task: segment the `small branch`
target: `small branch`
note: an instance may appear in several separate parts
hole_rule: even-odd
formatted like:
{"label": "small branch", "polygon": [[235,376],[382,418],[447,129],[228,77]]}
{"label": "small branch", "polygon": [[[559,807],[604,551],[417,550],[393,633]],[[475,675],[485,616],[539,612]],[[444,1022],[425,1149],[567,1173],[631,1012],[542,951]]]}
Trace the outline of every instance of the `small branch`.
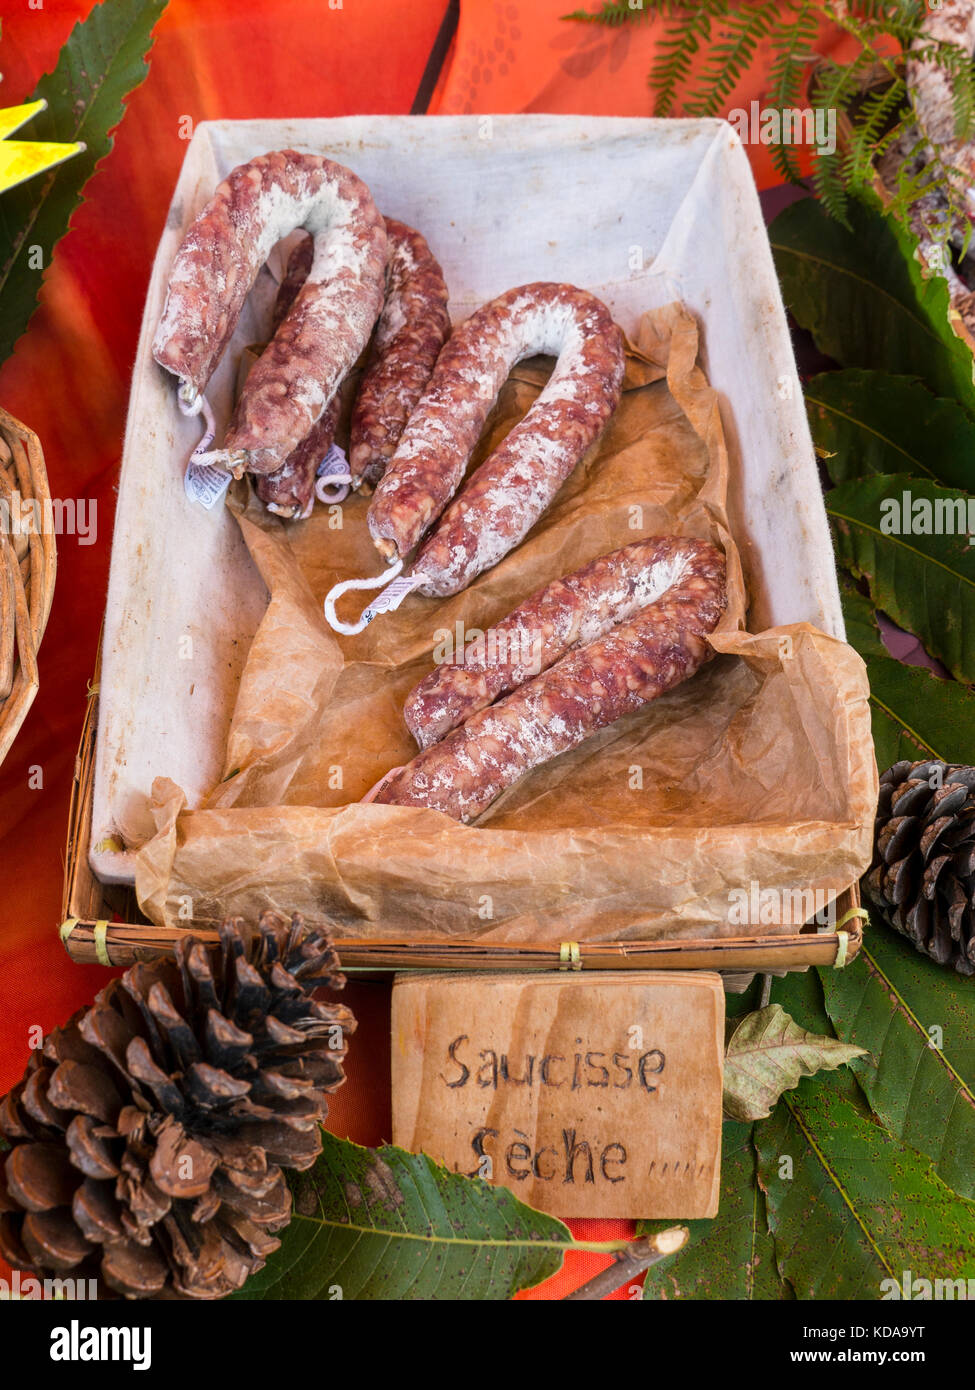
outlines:
{"label": "small branch", "polygon": [[682,1249],[689,1239],[689,1229],[683,1226],[676,1226],[660,1232],[653,1236],[638,1238],[623,1249],[614,1254],[612,1264],[567,1296],[563,1301],[598,1301],[641,1274],[648,1268]]}

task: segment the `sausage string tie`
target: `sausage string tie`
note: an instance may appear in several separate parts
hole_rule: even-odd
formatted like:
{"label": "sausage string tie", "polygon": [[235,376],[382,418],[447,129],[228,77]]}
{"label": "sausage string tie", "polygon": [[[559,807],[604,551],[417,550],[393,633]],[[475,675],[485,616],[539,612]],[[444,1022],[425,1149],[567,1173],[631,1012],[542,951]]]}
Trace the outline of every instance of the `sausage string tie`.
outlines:
{"label": "sausage string tie", "polygon": [[[380,575],[365,579],[357,579],[342,581],[333,586],[324,600],[324,614],[330,626],[336,631],[344,635],[358,635],[380,613],[395,610],[412,590],[428,582],[428,576],[422,573],[399,577],[404,561],[399,558]],[[339,619],[336,612],[336,603],[347,591],[372,589],[382,586],[384,590],[366,606],[357,623],[347,623]]]}
{"label": "sausage string tie", "polygon": [[[246,451],[210,450],[216,434],[214,415],[205,395],[188,382],[182,381],[177,393],[177,405],[182,415],[192,418],[202,413],[205,424],[204,433],[192,453],[188,462],[187,477],[190,469],[209,469],[228,475],[225,483],[221,478],[221,494],[231,475],[240,477],[246,464]],[[191,491],[190,496],[195,500],[203,500]]]}
{"label": "sausage string tie", "polygon": [[178,392],[177,401],[180,412],[185,416],[192,418],[202,413],[204,422],[204,433],[187,460],[184,478],[184,490],[191,501],[200,502],[208,511],[223,497],[231,476],[226,470],[214,466],[209,462],[210,456],[207,452],[215,437],[216,427],[212,410],[204,394],[198,391],[189,383],[182,383]]}

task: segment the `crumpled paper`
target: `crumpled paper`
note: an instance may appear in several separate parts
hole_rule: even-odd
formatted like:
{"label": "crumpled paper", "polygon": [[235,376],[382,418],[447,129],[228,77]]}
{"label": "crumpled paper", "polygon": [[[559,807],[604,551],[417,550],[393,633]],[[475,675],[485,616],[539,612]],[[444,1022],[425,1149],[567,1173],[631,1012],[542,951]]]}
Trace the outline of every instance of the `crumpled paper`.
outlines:
{"label": "crumpled paper", "polygon": [[[849,646],[804,624],[747,634],[747,597],[726,511],[729,467],[715,395],[698,364],[698,331],[695,319],[677,304],[645,316],[628,354],[623,400],[608,429],[519,548],[462,593],[446,601],[412,596],[352,639],[333,634],[323,619],[322,600],[335,581],[379,573],[382,567],[366,530],[366,498],[322,507],[303,523],[283,522],[266,512],[245,483],[227,498],[271,597],[252,645],[238,693],[221,781],[201,809],[187,810],[179,787],[160,778],[153,789],[157,835],[138,852],[136,887],[142,909],[156,924],[174,926],[274,908],[332,920],[340,936],[528,942],[551,940],[608,941],[748,935],[739,915],[742,889],[783,895],[779,920],[754,925],[762,933],[796,930],[800,888],[831,899],[864,871],[870,860],[877,787],[864,664]],[[403,697],[432,666],[431,653],[449,631],[457,646],[491,625],[542,584],[632,540],[661,532],[711,538],[728,556],[729,605],[712,641],[716,656],[692,680],[531,774],[500,797],[475,826],[462,826],[439,812],[358,802],[380,777],[416,752],[402,719]],[[531,405],[551,365],[538,360],[513,370],[471,465],[475,467]],[[340,605],[340,615],[353,617],[369,596],[352,593]]]}

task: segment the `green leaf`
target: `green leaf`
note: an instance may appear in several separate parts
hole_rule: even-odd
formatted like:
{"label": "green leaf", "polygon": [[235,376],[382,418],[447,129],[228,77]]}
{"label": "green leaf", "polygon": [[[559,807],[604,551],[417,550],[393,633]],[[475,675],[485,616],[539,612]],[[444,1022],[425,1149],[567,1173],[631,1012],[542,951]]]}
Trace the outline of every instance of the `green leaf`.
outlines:
{"label": "green leaf", "polygon": [[882,770],[905,758],[914,761],[933,757],[968,765],[975,763],[975,698],[967,686],[940,678],[923,667],[906,665],[890,657],[881,640],[874,604],[857,590],[848,574],[840,571],[840,589],[847,640],[865,660],[869,682],[873,738],[878,765]]}
{"label": "green leaf", "polygon": [[[806,81],[813,58],[819,25],[819,16],[813,0],[800,0],[792,16],[782,17],[777,33],[774,53],[768,67],[769,86],[766,100],[768,105],[779,110],[801,108]],[[797,183],[802,181],[796,146],[780,141],[772,146],[772,162],[783,179]]]}
{"label": "green leaf", "polygon": [[941,1180],[963,1197],[975,1198],[975,1032],[973,1025],[975,986],[924,957],[894,933],[878,925],[867,932],[859,955],[845,970],[820,970],[827,1011],[840,1038],[867,1049],[867,1054],[851,1064],[874,1112],[895,1136],[932,1160]]}
{"label": "green leaf", "polygon": [[245,1299],[310,1300],[341,1297],[345,1300],[502,1300],[557,1273],[573,1238],[564,1223],[521,1204],[508,1190],[445,1170],[425,1155],[413,1155],[390,1145],[371,1151],[324,1132],[322,1154],[309,1172],[291,1176],[296,1214],[281,1235],[282,1245],[236,1297]]}
{"label": "green leaf", "polygon": [[878,765],[882,771],[904,758],[913,761],[934,757],[967,765],[975,764],[975,697],[965,685],[939,678],[924,668],[905,665],[889,657],[867,659],[874,746]]}
{"label": "green leaf", "polygon": [[[815,971],[809,969],[801,971],[791,971],[785,977],[773,979],[772,991],[783,1008],[794,1017],[801,1020],[803,1025],[813,1031],[832,1036],[834,1029],[825,1008],[822,985]],[[841,1075],[853,1074],[848,1072]]]}
{"label": "green leaf", "polygon": [[0,295],[4,309],[0,325],[0,362],[6,359],[25,330],[36,305],[42,274],[29,263],[40,247],[43,267],[49,266],[53,248],[64,234],[82,198],[82,190],[98,163],[112,148],[110,133],[124,115],[123,98],[142,82],[149,68],[144,60],[153,27],[164,9],[167,0],[106,0],[75,26],[63,48],[54,72],[42,77],[30,99],[45,98],[49,108],[33,119],[18,138],[60,142],[84,141],[87,149],[50,174],[23,184],[0,197]]}
{"label": "green leaf", "polygon": [[805,388],[807,411],[815,444],[825,455],[826,467],[834,484],[873,474],[912,473],[948,487],[975,491],[975,423],[955,401],[937,398],[917,379],[880,372],[853,369],[825,373],[812,379]]}
{"label": "green leaf", "polygon": [[[866,577],[873,603],[918,638],[930,654],[939,658],[959,681],[975,681],[975,552],[953,509],[957,503],[966,511],[967,495],[905,474],[882,474],[842,484],[827,495],[826,505],[831,521],[839,560],[859,578]],[[917,534],[926,507],[929,526],[956,527],[954,534]]]}
{"label": "green leaf", "polygon": [[915,1278],[950,1279],[975,1277],[975,1206],[946,1188],[925,1160],[885,1132],[857,1098],[856,1083],[842,1074],[804,1079],[796,1092],[786,1095],[771,1118],[756,1125],[759,1177],[765,1192],[779,1270],[790,1281],[799,1299],[879,1299],[900,1283],[906,1270]]}
{"label": "green leaf", "polygon": [[780,26],[782,18],[780,0],[753,0],[752,5],[739,11],[729,10],[713,43],[698,79],[707,94],[687,106],[688,114],[696,116],[717,116],[753,60],[759,43],[774,29]]}
{"label": "green leaf", "polygon": [[[644,1300],[700,1299],[705,1300],[787,1300],[794,1297],[790,1288],[779,1276],[774,1257],[773,1243],[768,1229],[764,1195],[758,1184],[751,1125],[727,1122],[723,1125],[720,1209],[715,1219],[689,1221],[690,1240],[677,1261],[652,1267],[647,1271],[643,1295]],[[664,1221],[639,1222],[638,1234],[652,1234],[672,1224]]]}
{"label": "green leaf", "polygon": [[846,209],[850,229],[837,222],[814,199],[804,199],[787,207],[770,226],[770,237],[785,300],[797,321],[812,332],[819,349],[844,366],[884,370],[921,379],[937,396],[956,400],[975,417],[972,353],[950,328],[947,283],[938,275],[925,280],[914,256],[917,241],[900,224],[883,214],[876,203],[851,198]]}
{"label": "green leaf", "polygon": [[724,1072],[724,1112],[732,1118],[743,1122],[767,1117],[783,1092],[794,1088],[801,1078],[825,1069],[835,1069],[859,1055],[861,1050],[838,1041],[832,1037],[813,1034],[801,1027],[776,1003],[744,1017],[735,1029],[727,1045]]}
{"label": "green leaf", "polygon": [[859,592],[849,575],[841,570],[838,575],[842,607],[847,640],[866,662],[869,657],[887,658],[889,654],[881,639],[875,608],[869,598]]}

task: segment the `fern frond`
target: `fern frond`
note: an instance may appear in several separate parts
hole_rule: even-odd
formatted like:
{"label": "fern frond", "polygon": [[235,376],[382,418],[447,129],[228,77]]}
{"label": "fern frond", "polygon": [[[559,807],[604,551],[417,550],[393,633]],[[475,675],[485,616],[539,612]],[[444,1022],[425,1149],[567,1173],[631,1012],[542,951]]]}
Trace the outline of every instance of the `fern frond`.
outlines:
{"label": "fern frond", "polygon": [[951,84],[952,100],[956,140],[967,140],[971,137],[975,112],[975,74],[970,56],[967,51],[947,42],[939,40],[918,45],[911,51],[912,61],[928,63],[941,69]]}
{"label": "fern frond", "polygon": [[[754,58],[760,43],[767,42],[771,53],[766,107],[778,111],[785,135],[784,113],[812,105],[816,112],[848,113],[851,133],[846,151],[829,154],[817,148],[813,172],[814,190],[832,216],[848,226],[848,199],[872,182],[878,160],[897,145],[899,171],[889,199],[892,216],[908,225],[922,215],[938,224],[931,233],[935,240],[969,241],[973,230],[966,212],[964,175],[950,160],[956,142],[971,139],[975,126],[975,69],[963,49],[922,33],[922,23],[936,0],[714,0],[633,0],[605,0],[597,10],[575,10],[564,19],[613,27],[645,19],[662,21],[662,34],[648,82],[653,93],[655,115],[672,115],[680,100],[689,115],[711,116],[720,112]],[[940,146],[924,128],[903,77],[903,56],[907,53],[912,61],[936,64],[950,80],[955,133],[952,141]],[[834,24],[856,42],[854,56],[843,64],[825,58],[817,65],[815,89],[806,95],[806,75],[816,58],[819,27],[824,19]],[[781,139],[771,150],[775,170],[786,180],[802,182],[797,147]],[[693,59],[703,50],[707,53],[702,69],[692,76]],[[880,88],[875,84],[877,70],[890,79]],[[891,54],[891,38],[902,53]],[[912,145],[905,158],[901,145]]]}
{"label": "fern frond", "polygon": [[702,45],[710,42],[713,19],[721,17],[727,11],[729,0],[707,0],[688,14],[683,14],[658,45],[658,55],[649,79],[649,85],[655,96],[655,115],[667,116],[672,114],[678,90],[689,74],[693,59]]}
{"label": "fern frond", "polygon": [[859,0],[855,7],[827,0],[821,7],[825,18],[852,36],[864,47],[874,49],[877,40],[886,37],[894,37],[905,49],[920,33],[921,22],[927,11],[919,4],[913,4],[907,8],[871,3],[867,0]]}
{"label": "fern frond", "polygon": [[907,133],[909,126],[909,109],[903,106],[898,113],[898,117],[888,129],[877,138],[875,146],[875,160],[879,161],[884,154]]}
{"label": "fern frond", "polygon": [[822,154],[817,158],[813,173],[813,187],[816,195],[833,218],[849,230],[851,226],[848,215],[849,197],[843,175],[841,160],[838,153],[832,155]]}
{"label": "fern frond", "polygon": [[[900,25],[911,26],[917,31],[927,10],[922,0],[858,0],[856,8],[863,21],[888,26]],[[822,7],[833,17],[834,3],[828,3]],[[842,9],[847,10],[848,6],[844,5]]]}
{"label": "fern frond", "polygon": [[[813,104],[817,109],[843,111],[849,107],[853,98],[861,92],[863,78],[874,65],[874,56],[871,50],[862,50],[849,64],[841,65],[831,60],[825,60],[818,71],[815,91],[812,95]],[[891,71],[892,80],[896,80],[896,71]]]}
{"label": "fern frond", "polygon": [[[770,67],[770,79],[769,102],[780,111],[798,106],[802,100],[808,68],[815,55],[815,41],[818,33],[819,11],[813,0],[802,0],[792,22],[782,32],[775,41],[775,50]],[[773,165],[781,176],[789,182],[801,183],[801,173],[794,147],[781,141],[772,150]]]}
{"label": "fern frond", "polygon": [[907,100],[907,88],[904,80],[899,78],[887,88],[868,94],[852,123],[849,148],[843,160],[844,176],[849,187],[859,187],[870,182],[882,139],[886,137],[891,120],[902,110]]}
{"label": "fern frond", "polygon": [[627,0],[604,0],[602,7],[598,12],[579,10],[560,16],[564,20],[618,27],[628,22],[653,17],[655,11],[665,9],[671,13],[673,9],[673,4],[655,5],[651,2],[636,9],[630,7]]}
{"label": "fern frond", "polygon": [[732,13],[723,21],[719,38],[714,44],[700,75],[696,94],[689,98],[686,105],[689,114],[700,116],[715,116],[748,68],[760,43],[776,25],[781,7],[777,0],[759,0]]}

